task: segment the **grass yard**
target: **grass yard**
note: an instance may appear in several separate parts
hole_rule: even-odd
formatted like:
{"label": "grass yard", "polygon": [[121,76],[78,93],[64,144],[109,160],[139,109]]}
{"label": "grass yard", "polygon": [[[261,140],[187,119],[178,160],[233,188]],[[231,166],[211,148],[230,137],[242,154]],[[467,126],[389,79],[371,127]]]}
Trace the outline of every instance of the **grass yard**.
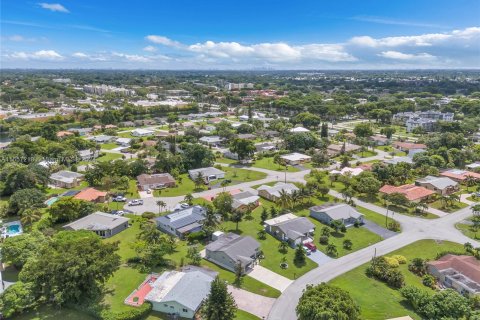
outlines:
{"label": "grass yard", "polygon": [[395,219],[393,219],[389,216],[388,218],[371,210],[367,209],[363,207],[358,206],[357,205],[356,210],[363,214],[366,219],[371,221],[379,225],[380,226],[385,227],[390,223],[395,221]]}
{"label": "grass yard", "polygon": [[237,310],[236,318],[234,319],[241,320],[254,320],[261,319],[256,316],[245,311],[241,310]]}
{"label": "grass yard", "polygon": [[44,191],[46,192],[46,196],[49,197],[49,196],[58,195],[63,193],[67,191],[76,190],[81,190],[88,187],[88,183],[85,181],[81,181],[83,182],[80,182],[79,186],[70,189],[58,188],[46,188]]}
{"label": "grass yard", "polygon": [[365,150],[364,152],[360,151],[356,153],[355,154],[360,157],[362,158],[366,158],[376,156],[377,154],[376,152],[369,150]]}
{"label": "grass yard", "polygon": [[440,199],[428,204],[430,207],[444,211],[449,213],[457,211],[464,208],[468,207],[468,204],[466,204],[462,202],[454,202],[453,204],[446,206]]}
{"label": "grass yard", "polygon": [[55,320],[59,319],[78,320],[91,320],[96,319],[82,312],[71,309],[64,308],[59,310],[58,307],[42,306],[35,310],[27,311],[19,315],[11,318],[17,320]]}
{"label": "grass yard", "polygon": [[[420,320],[420,316],[418,315],[405,304],[399,291],[391,288],[382,282],[367,277],[364,272],[369,264],[365,264],[332,280],[330,284],[337,286],[348,291],[361,308],[361,315],[362,319],[375,320],[379,320],[410,315],[412,318]],[[463,245],[449,242],[437,242],[433,240],[423,240],[414,243],[387,255],[390,256],[397,254],[405,256],[409,261],[417,257],[428,259],[434,259],[437,253],[445,251],[464,251]],[[423,285],[421,278],[408,271],[408,263],[399,267],[405,277],[406,284],[416,286],[425,290],[429,290]]]}
{"label": "grass yard", "polygon": [[119,147],[119,145],[115,143],[104,143],[106,144],[101,144],[101,149],[110,150],[114,149],[118,147]]}
{"label": "grass yard", "polygon": [[[158,196],[169,197],[185,195],[189,193],[199,192],[208,190],[206,185],[200,188],[196,188],[194,183],[187,174],[182,174],[180,179],[177,179],[177,186],[173,188],[167,188],[160,190],[155,190],[153,195]],[[235,168],[227,167],[223,167],[220,169],[226,172],[225,179],[230,179],[232,182],[228,185],[234,185],[239,183],[252,181],[264,179],[266,176],[266,174],[261,172],[244,169]],[[212,182],[211,185],[216,185],[220,183],[223,179],[219,179],[219,180]]]}
{"label": "grass yard", "polygon": [[100,161],[101,162],[114,160],[122,158],[123,155],[118,153],[104,153],[106,154],[96,159],[96,161]]}
{"label": "grass yard", "polygon": [[[272,157],[265,157],[263,158],[255,161],[252,165],[254,167],[260,168],[277,171],[285,171],[285,167],[274,163],[274,158]],[[287,172],[296,172],[300,170],[292,166],[287,166]]]}
{"label": "grass yard", "polygon": [[238,161],[235,160],[222,157],[217,157],[215,161],[219,163],[228,164],[236,164]]}
{"label": "grass yard", "polygon": [[462,223],[458,223],[454,226],[459,230],[466,236],[473,239],[480,240],[480,230],[478,230],[475,232],[474,228],[470,225]]}

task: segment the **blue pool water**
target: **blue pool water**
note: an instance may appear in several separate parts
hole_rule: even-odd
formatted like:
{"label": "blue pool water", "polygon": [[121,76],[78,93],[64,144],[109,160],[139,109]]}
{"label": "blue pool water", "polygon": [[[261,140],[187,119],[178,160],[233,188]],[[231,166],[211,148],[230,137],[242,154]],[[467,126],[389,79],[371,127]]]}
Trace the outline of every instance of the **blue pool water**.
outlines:
{"label": "blue pool water", "polygon": [[58,200],[58,197],[53,197],[49,199],[46,201],[46,203],[49,207],[50,206]]}
{"label": "blue pool water", "polygon": [[20,232],[20,225],[11,225],[7,227],[7,234],[15,234]]}

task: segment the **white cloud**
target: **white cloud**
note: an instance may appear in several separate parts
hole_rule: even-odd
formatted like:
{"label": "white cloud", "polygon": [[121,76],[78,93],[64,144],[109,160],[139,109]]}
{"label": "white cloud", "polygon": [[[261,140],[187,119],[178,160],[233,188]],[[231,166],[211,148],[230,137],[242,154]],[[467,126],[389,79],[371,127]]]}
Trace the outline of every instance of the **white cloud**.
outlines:
{"label": "white cloud", "polygon": [[427,53],[411,54],[404,53],[396,51],[384,51],[379,54],[377,54],[378,56],[390,59],[401,60],[431,60],[436,58],[436,57]]}
{"label": "white cloud", "polygon": [[40,6],[45,9],[56,12],[60,12],[69,13],[69,10],[67,9],[62,5],[58,3],[39,3]]}
{"label": "white cloud", "polygon": [[158,49],[156,47],[149,45],[143,48],[143,50],[147,52],[156,52]]}
{"label": "white cloud", "polygon": [[21,60],[48,60],[53,61],[58,60],[62,60],[65,58],[54,50],[41,50],[32,53],[20,52],[14,52],[11,54],[6,56],[12,59]]}
{"label": "white cloud", "polygon": [[10,41],[21,42],[25,40],[25,38],[23,36],[19,35],[13,35],[8,38]]}
{"label": "white cloud", "polygon": [[128,61],[135,62],[149,62],[150,60],[150,58],[144,56],[133,54],[134,55],[130,54],[120,53],[115,52],[111,54],[115,57],[118,57],[123,58]]}
{"label": "white cloud", "polygon": [[181,45],[179,42],[172,40],[164,36],[154,35],[149,35],[145,38],[149,41],[156,44],[159,44],[172,47],[180,47]]}
{"label": "white cloud", "polygon": [[77,58],[86,59],[84,58],[88,58],[90,57],[86,54],[81,52],[76,52],[72,54],[73,57]]}
{"label": "white cloud", "polygon": [[426,47],[444,43],[448,41],[462,40],[469,40],[480,37],[480,27],[474,27],[470,28],[467,28],[463,30],[456,30],[445,33],[434,33],[412,36],[402,36],[388,37],[376,39],[366,36],[353,37],[349,42],[350,44],[367,47],[396,47],[403,46]]}

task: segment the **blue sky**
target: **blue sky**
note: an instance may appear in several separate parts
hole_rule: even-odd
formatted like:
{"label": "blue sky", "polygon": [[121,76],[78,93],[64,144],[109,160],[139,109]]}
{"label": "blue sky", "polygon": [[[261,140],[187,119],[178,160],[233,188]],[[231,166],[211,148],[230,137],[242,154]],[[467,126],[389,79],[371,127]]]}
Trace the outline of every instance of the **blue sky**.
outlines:
{"label": "blue sky", "polygon": [[1,0],[0,67],[5,68],[95,68],[187,69],[249,69],[253,68],[300,69],[469,68],[480,68],[480,0],[403,0],[399,1],[379,0],[348,1],[344,0],[256,1],[183,1],[108,1],[96,0],[39,2],[16,0]]}

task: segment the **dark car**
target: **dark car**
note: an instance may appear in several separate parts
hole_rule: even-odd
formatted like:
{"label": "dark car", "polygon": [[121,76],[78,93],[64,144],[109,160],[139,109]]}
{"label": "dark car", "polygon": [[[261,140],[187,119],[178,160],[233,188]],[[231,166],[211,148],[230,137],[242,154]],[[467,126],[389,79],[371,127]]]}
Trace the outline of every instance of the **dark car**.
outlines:
{"label": "dark car", "polygon": [[311,250],[313,252],[315,252],[317,249],[316,245],[312,242],[307,242],[309,243],[304,243],[304,246]]}

